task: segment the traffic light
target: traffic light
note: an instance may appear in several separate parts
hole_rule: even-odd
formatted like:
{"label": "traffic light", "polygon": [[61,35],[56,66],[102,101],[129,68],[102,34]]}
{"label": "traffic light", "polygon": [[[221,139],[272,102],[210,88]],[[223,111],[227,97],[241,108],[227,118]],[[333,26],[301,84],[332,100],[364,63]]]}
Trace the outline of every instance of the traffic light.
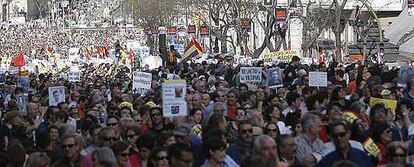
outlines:
{"label": "traffic light", "polygon": [[274,0],[263,0],[263,5],[266,7],[272,7],[274,2]]}

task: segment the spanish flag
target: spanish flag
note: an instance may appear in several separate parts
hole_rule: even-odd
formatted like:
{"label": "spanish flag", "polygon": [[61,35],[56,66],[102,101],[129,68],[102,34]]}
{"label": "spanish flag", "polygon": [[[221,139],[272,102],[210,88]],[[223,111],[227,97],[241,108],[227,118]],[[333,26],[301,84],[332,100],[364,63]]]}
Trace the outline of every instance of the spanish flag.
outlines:
{"label": "spanish flag", "polygon": [[193,38],[192,39],[186,48],[184,52],[184,55],[182,57],[182,61],[184,61],[190,58],[193,58],[197,56],[198,55],[202,54],[203,52],[201,45]]}

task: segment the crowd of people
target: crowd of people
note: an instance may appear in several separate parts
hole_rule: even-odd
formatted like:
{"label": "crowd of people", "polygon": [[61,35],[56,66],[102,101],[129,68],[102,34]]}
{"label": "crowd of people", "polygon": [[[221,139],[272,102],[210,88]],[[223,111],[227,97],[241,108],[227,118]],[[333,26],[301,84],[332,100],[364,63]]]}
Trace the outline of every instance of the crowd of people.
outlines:
{"label": "crowd of people", "polygon": [[[240,65],[234,65],[231,60],[220,61],[216,64],[200,63],[180,63],[175,66],[141,70],[152,74],[152,87],[145,94],[133,94],[131,72],[128,68],[110,64],[88,65],[81,67],[82,73],[80,82],[71,82],[52,74],[30,75],[30,91],[27,96],[25,113],[16,98],[24,93],[22,88],[16,86],[18,75],[6,74],[5,83],[0,85],[1,124],[0,133],[0,166],[13,167],[42,167],[46,166],[59,167],[90,167],[94,166],[117,167],[250,167],[318,166],[322,167],[339,166],[353,167],[388,166],[408,167],[414,165],[414,78],[407,79],[407,88],[397,86],[398,69],[379,65],[366,65],[356,63],[345,66],[335,62],[329,64],[305,65],[300,63],[301,59],[295,56],[289,64],[277,64],[283,71],[283,86],[276,89],[270,89],[267,84],[268,77],[263,72],[262,83],[240,83]],[[181,79],[186,81],[187,87],[185,98],[188,112],[186,116],[164,117],[162,94],[162,83],[169,79]],[[65,101],[53,106],[48,105],[48,88],[54,86],[63,86],[65,90]],[[309,75],[311,71],[328,72],[328,87],[309,87]],[[394,108],[387,103],[370,104],[373,98],[398,102]],[[277,65],[268,66],[259,61],[253,64],[254,67],[262,67],[264,71]]]}

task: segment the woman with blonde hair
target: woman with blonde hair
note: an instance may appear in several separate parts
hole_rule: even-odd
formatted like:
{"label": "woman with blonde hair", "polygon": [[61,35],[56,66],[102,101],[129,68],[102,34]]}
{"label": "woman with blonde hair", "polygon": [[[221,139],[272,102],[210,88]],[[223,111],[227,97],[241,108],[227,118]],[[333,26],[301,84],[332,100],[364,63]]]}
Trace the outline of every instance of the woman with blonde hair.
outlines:
{"label": "woman with blonde hair", "polygon": [[26,163],[26,167],[50,167],[51,165],[51,159],[46,155],[48,154],[40,152],[37,152],[30,154],[29,158],[28,158]]}

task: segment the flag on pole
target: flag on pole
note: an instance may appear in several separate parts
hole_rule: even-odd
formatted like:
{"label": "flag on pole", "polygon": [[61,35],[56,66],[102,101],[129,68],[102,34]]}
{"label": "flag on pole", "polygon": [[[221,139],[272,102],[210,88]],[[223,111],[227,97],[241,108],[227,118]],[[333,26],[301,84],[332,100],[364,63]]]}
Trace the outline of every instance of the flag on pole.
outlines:
{"label": "flag on pole", "polygon": [[126,64],[126,58],[127,54],[124,48],[122,46],[120,50],[121,50],[121,62],[122,64]]}
{"label": "flag on pole", "polygon": [[20,69],[22,67],[26,65],[25,58],[24,60],[24,55],[25,53],[21,51],[18,55],[18,56],[13,59],[11,63],[12,66],[17,67]]}
{"label": "flag on pole", "polygon": [[47,56],[48,60],[49,60],[52,54],[52,49],[51,48],[47,48]]}
{"label": "flag on pole", "polygon": [[183,54],[182,59],[184,61],[189,58],[193,58],[198,55],[202,54],[203,52],[201,45],[193,38],[192,39],[188,45],[187,46],[184,52],[184,56]]}

